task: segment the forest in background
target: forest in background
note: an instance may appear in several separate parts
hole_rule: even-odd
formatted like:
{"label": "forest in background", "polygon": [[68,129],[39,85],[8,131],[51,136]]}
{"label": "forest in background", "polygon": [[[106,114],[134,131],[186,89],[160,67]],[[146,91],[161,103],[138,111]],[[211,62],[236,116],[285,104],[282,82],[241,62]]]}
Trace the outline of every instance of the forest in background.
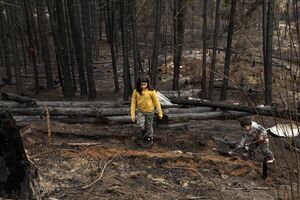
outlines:
{"label": "forest in background", "polygon": [[[27,94],[24,77],[31,77],[34,84],[34,93],[37,94],[43,90],[52,90],[60,84],[64,99],[73,100],[78,97],[95,100],[100,86],[95,84],[95,71],[101,71],[101,67],[96,68],[94,64],[101,64],[102,68],[109,67],[113,70],[111,80],[114,84],[114,90],[119,91],[122,87],[123,99],[128,100],[137,77],[144,73],[150,76],[152,85],[159,90],[162,74],[170,60],[172,64],[172,90],[180,90],[179,84],[182,73],[182,54],[189,51],[191,55],[197,53],[203,54],[192,67],[194,74],[193,81],[201,90],[200,97],[213,100],[214,84],[216,78],[222,78],[222,90],[219,99],[223,100],[227,99],[228,82],[235,82],[241,87],[246,75],[240,75],[239,80],[231,75],[235,64],[243,60],[253,66],[257,63],[264,66],[262,77],[262,84],[260,89],[265,92],[265,104],[272,104],[272,83],[277,77],[272,76],[273,56],[278,59],[277,65],[288,68],[290,72],[285,76],[294,77],[293,81],[297,81],[297,66],[299,50],[299,28],[298,17],[299,13],[297,1],[265,1],[261,0],[245,1],[193,1],[185,0],[163,1],[149,1],[135,0],[131,1],[101,0],[82,1],[78,0],[62,1],[49,0],[23,1],[1,1],[0,5],[1,15],[1,40],[0,65],[2,69],[2,82],[16,85],[16,93],[21,94]],[[104,46],[109,46],[109,52],[104,52]]]}

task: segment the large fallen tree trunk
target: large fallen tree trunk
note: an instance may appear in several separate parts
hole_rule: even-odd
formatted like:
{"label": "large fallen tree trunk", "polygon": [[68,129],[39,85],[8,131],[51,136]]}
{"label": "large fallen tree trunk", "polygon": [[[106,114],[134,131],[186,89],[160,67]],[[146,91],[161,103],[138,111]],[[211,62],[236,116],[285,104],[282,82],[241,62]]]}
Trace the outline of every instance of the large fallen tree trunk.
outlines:
{"label": "large fallen tree trunk", "polygon": [[[188,113],[172,114],[168,114],[168,120],[171,121],[182,121],[195,120],[214,119],[232,119],[248,115],[249,114],[245,112],[241,112],[229,111],[228,112],[222,111],[214,111],[214,112],[194,113]],[[115,116],[113,117],[107,117],[110,123],[131,123],[130,116]]]}
{"label": "large fallen tree trunk", "polygon": [[39,186],[38,182],[37,169],[31,166],[26,156],[21,137],[19,133],[19,129],[17,128],[11,115],[5,112],[1,112],[0,115],[0,172],[1,176],[0,181],[0,197],[7,199],[39,199]]}
{"label": "large fallen tree trunk", "polygon": [[[79,107],[96,108],[107,108],[130,107],[130,104],[126,105],[119,103],[103,101],[99,101],[87,102],[88,101],[82,102],[78,102],[56,101],[36,101],[36,105],[31,107],[70,107],[75,108]],[[25,108],[29,106],[27,105],[26,105],[11,101],[0,101],[0,108]],[[162,108],[174,108],[179,107],[181,106],[175,105],[162,105]]]}
{"label": "large fallen tree trunk", "polygon": [[[41,107],[32,107],[30,108],[6,108],[14,115],[20,115],[37,116],[41,116],[46,114],[47,109],[50,115],[51,116],[67,116],[90,117],[99,117],[99,118],[107,116],[118,116],[129,115],[130,112],[129,107],[107,108],[96,108],[78,107],[74,108],[70,107],[49,107],[45,108]],[[198,113],[214,111],[214,109],[210,107],[194,107],[192,108],[172,108],[164,109],[165,114],[166,113],[172,114],[183,113]]]}
{"label": "large fallen tree trunk", "polygon": [[12,100],[17,102],[26,104],[27,105],[36,105],[36,103],[35,99],[29,98],[31,97],[16,95],[18,94],[8,93],[2,93],[1,96],[2,96],[2,100]]}
{"label": "large fallen tree trunk", "polygon": [[[229,112],[221,111],[212,111],[214,112],[192,113],[191,113],[168,114],[168,122],[179,121],[197,120],[212,119],[232,119],[248,115],[249,114],[245,112],[227,111]],[[94,117],[87,117],[77,116],[73,117],[63,116],[55,116],[51,117],[51,120],[53,120],[71,124],[75,124],[80,123],[78,124],[86,123],[109,124],[127,124],[132,123],[129,115],[125,115],[121,116],[116,116]],[[17,125],[22,126],[28,125],[29,124],[34,121],[42,120],[44,119],[37,116],[15,116],[16,122],[17,120]],[[160,123],[157,119],[156,122]]]}
{"label": "large fallen tree trunk", "polygon": [[265,107],[262,108],[258,107],[251,107],[244,105],[238,105],[221,102],[216,102],[197,100],[191,100],[176,98],[178,99],[172,99],[172,103],[189,106],[206,106],[228,110],[232,110],[236,111],[245,112],[267,116],[272,116],[280,118],[296,120],[298,120],[299,117],[297,113],[291,111],[274,109],[275,108]]}
{"label": "large fallen tree trunk", "polygon": [[[120,104],[104,101],[96,101],[90,102],[84,101],[80,102],[72,101],[36,101],[36,106],[39,107],[45,107],[43,106],[52,107],[87,107],[91,108],[104,107],[120,107],[125,106]],[[28,107],[28,105],[21,104],[17,102],[11,101],[0,101],[0,107],[15,108],[21,108]]]}

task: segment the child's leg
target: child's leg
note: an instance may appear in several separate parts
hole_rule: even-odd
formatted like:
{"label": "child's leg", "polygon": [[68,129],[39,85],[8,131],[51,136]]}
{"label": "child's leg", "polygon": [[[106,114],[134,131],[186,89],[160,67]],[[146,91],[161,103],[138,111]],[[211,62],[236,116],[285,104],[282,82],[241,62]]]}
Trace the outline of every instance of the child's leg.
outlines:
{"label": "child's leg", "polygon": [[137,120],[136,127],[137,127],[139,132],[140,132],[140,136],[139,137],[143,138],[145,133],[145,118],[144,114],[140,111],[137,111],[137,117],[136,122]]}
{"label": "child's leg", "polygon": [[249,147],[248,152],[249,158],[252,158],[250,159],[254,158],[255,154],[255,150],[258,146],[258,144],[256,143],[252,143],[254,144],[251,144],[247,147]]}
{"label": "child's leg", "polygon": [[270,151],[269,146],[269,144],[267,143],[265,144],[260,144],[260,149],[263,155],[266,157],[268,156],[270,159],[274,159],[274,157],[272,151]]}
{"label": "child's leg", "polygon": [[148,113],[144,113],[145,117],[145,136],[148,137],[153,137],[153,122],[154,112],[150,112]]}

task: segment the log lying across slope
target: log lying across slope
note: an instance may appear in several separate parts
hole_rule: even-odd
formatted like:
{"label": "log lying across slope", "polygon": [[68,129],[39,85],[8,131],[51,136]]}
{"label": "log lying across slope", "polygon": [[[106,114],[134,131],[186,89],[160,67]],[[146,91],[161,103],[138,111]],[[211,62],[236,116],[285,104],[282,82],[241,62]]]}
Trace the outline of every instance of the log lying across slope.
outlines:
{"label": "log lying across slope", "polygon": [[241,112],[245,112],[253,114],[257,114],[267,116],[272,116],[280,118],[297,120],[300,116],[296,113],[291,111],[284,110],[280,110],[275,108],[265,107],[251,107],[244,105],[238,105],[221,102],[216,102],[197,100],[191,100],[176,98],[177,99],[172,99],[171,102],[176,104],[190,106],[204,106],[222,109],[227,110],[237,111]]}
{"label": "log lying across slope", "polygon": [[[51,120],[55,120],[67,123],[101,123],[108,124],[127,123],[131,123],[130,116],[130,104],[126,105],[114,102],[106,102],[102,101],[94,102],[48,102],[38,101],[28,98],[12,94],[6,94],[1,94],[7,99],[13,101],[0,101],[0,112],[3,110],[9,111],[15,118],[18,124],[25,125],[33,121],[45,118],[49,114]],[[166,123],[169,121],[185,121],[192,120],[215,119],[224,119],[235,118],[247,115],[249,114],[246,112],[229,111],[217,110],[216,108],[209,106],[183,106],[176,104],[172,104],[168,98],[162,102],[163,113],[168,116],[168,120],[161,121],[157,120],[160,123]]]}
{"label": "log lying across slope", "polygon": [[[211,111],[213,112],[193,113],[186,113],[172,114],[168,114],[168,121],[174,122],[177,121],[181,121],[179,122],[185,121],[192,120],[225,119],[232,119],[248,115],[248,113],[244,112],[231,111],[225,112],[227,111]],[[71,116],[73,117],[67,116],[52,116],[51,119],[54,120],[62,122],[71,124],[84,123],[89,123],[112,124],[125,124],[132,123],[129,115],[125,115],[121,116],[113,116],[97,117],[93,117]],[[36,121],[44,119],[38,116],[30,116],[18,115],[20,116],[15,116],[16,121],[19,126],[24,126],[31,123],[32,121]]]}
{"label": "log lying across slope", "polygon": [[[48,113],[49,111],[50,116],[66,116],[89,117],[95,117],[118,116],[122,116],[129,115],[130,111],[128,105],[127,107],[107,108],[98,108],[76,107],[47,107]],[[9,111],[14,115],[40,116],[45,115],[46,108],[44,107],[31,107],[27,108],[5,108]],[[172,114],[180,114],[184,115],[186,113],[196,113],[211,112],[215,110],[214,108],[208,107],[194,107],[192,108],[172,108],[164,109],[165,113]]]}

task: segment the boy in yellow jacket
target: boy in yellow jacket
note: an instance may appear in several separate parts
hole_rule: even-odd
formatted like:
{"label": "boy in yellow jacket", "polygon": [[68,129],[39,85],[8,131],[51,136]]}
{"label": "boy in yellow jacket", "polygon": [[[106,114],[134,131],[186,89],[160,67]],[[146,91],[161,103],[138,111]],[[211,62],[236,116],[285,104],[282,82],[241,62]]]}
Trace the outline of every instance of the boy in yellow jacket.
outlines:
{"label": "boy in yellow jacket", "polygon": [[[154,109],[156,108],[160,120],[163,116],[160,103],[157,97],[156,91],[152,88],[149,82],[149,79],[148,79],[144,77],[140,77],[142,78],[138,78],[137,82],[136,87],[132,95],[131,102],[131,110],[130,108],[131,114],[131,118],[132,122],[137,122],[137,124],[142,130],[141,138],[142,138],[146,145],[150,145],[153,144],[153,127]],[[137,119],[136,116],[136,109],[137,111]]]}

